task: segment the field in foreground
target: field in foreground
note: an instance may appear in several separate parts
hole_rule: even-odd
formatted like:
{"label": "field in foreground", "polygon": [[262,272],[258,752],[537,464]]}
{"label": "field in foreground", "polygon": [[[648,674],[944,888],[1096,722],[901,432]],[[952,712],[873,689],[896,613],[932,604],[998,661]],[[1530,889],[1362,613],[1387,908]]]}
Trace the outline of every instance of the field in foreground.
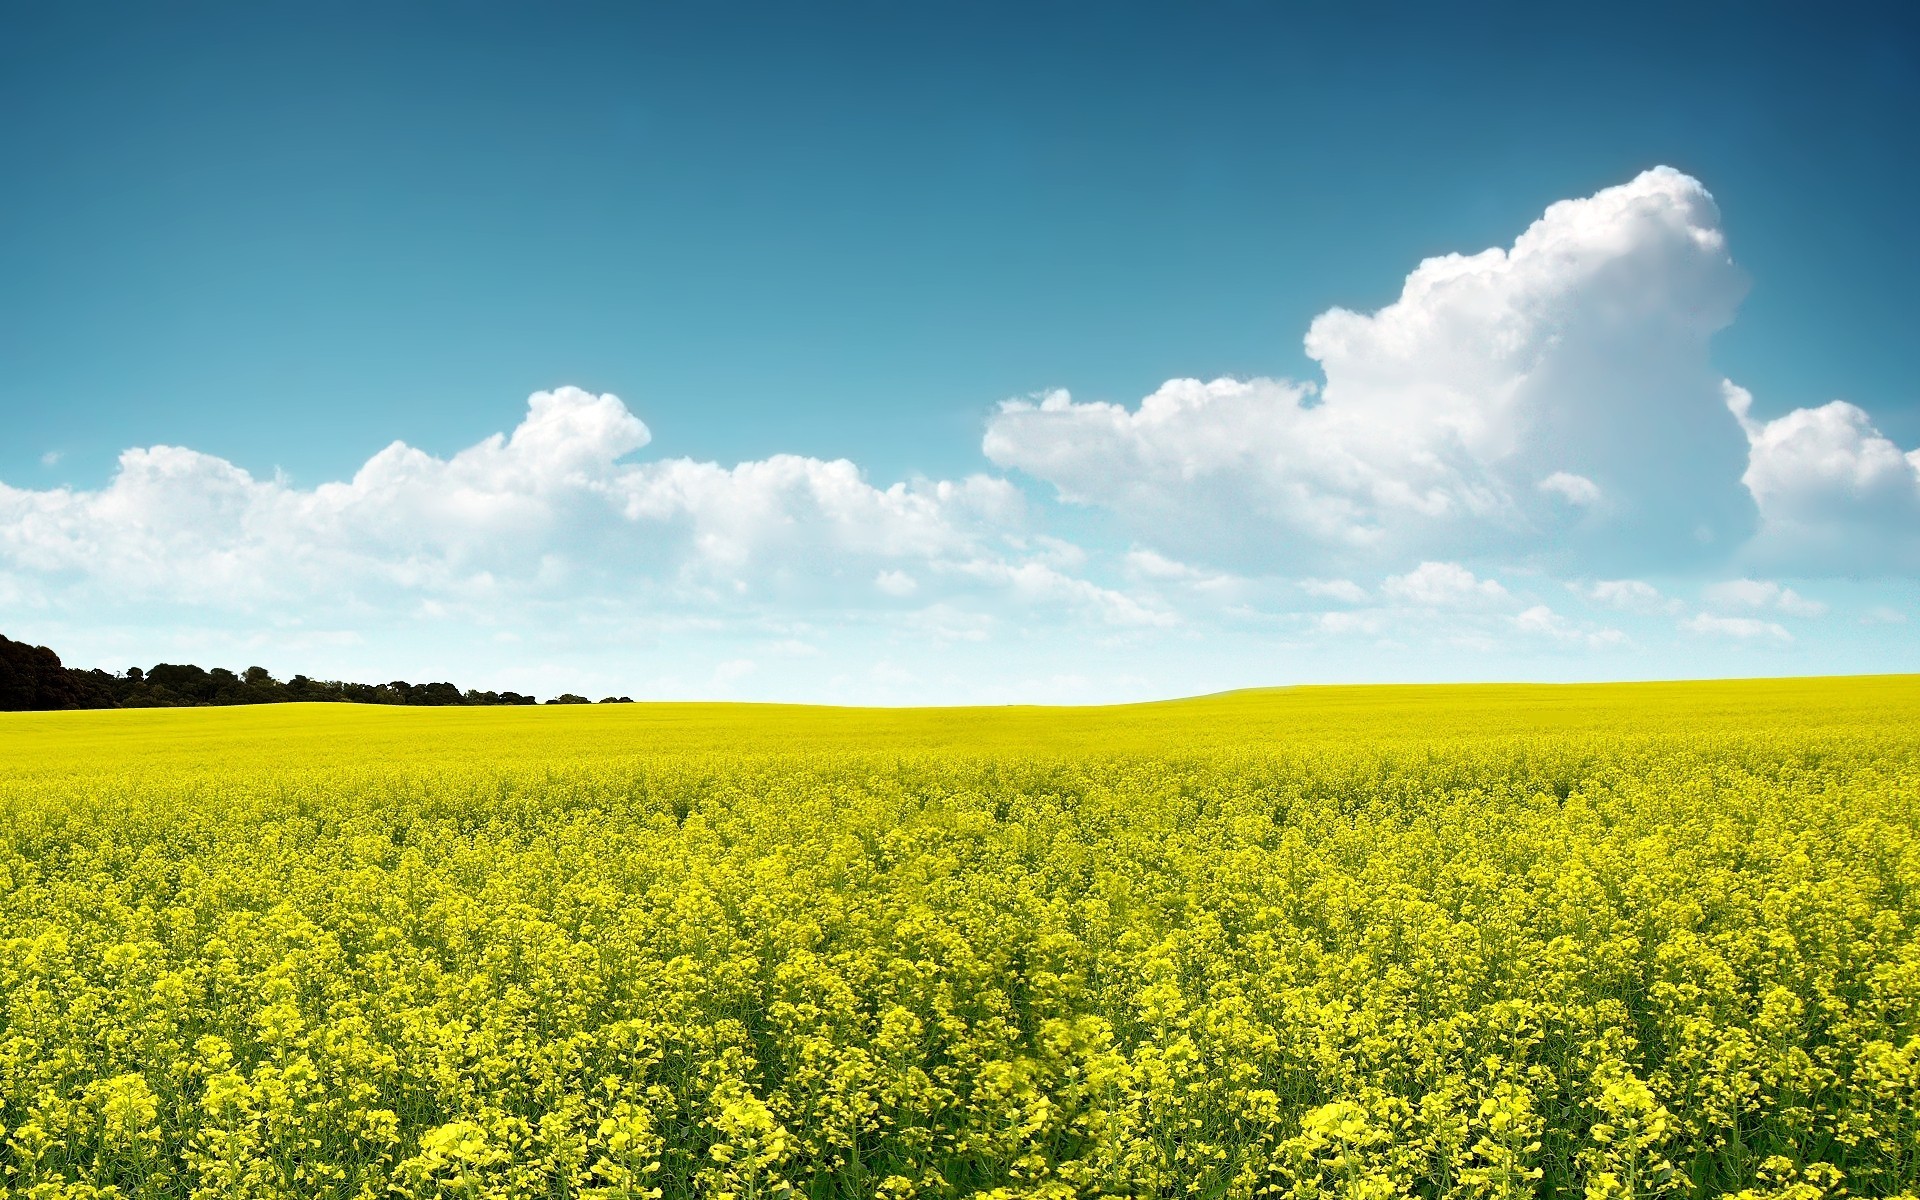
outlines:
{"label": "field in foreground", "polygon": [[322,706],[0,715],[0,1195],[25,1196],[1097,1196],[1892,1196],[1920,1185],[1920,678],[1582,687],[1298,689],[1124,708],[874,711],[698,705],[434,710]]}

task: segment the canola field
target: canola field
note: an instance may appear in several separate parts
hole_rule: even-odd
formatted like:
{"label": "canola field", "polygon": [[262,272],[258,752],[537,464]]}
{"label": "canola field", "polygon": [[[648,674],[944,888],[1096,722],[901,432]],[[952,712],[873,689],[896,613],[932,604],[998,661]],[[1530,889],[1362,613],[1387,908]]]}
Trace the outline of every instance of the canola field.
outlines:
{"label": "canola field", "polygon": [[0,1196],[11,1197],[1206,1197],[1887,1197],[1920,1187],[1920,678],[1612,686],[1295,689],[1104,709],[853,710],[707,705],[462,710],[322,706],[0,715]]}

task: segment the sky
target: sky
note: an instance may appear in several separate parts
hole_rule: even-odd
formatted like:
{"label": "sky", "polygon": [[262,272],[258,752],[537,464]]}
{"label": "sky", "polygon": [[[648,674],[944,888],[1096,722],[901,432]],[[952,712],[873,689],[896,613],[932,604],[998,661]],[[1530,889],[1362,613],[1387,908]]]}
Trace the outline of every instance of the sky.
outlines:
{"label": "sky", "polygon": [[917,5],[67,5],[0,4],[0,632],[109,670],[176,660],[370,681],[402,678],[527,691],[870,703],[1101,702],[1307,682],[1704,677],[1920,670],[1920,396],[1911,379],[1920,184],[1920,25],[1894,6],[1609,5],[1604,21],[1559,5]]}

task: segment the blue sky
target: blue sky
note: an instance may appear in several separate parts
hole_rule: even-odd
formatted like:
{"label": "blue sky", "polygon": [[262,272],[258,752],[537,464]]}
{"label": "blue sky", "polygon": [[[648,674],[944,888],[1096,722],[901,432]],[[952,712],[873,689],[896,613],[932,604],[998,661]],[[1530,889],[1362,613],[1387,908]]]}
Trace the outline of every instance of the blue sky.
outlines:
{"label": "blue sky", "polygon": [[[686,6],[362,5],[0,8],[0,159],[9,181],[0,263],[0,629],[111,667],[177,656],[364,677],[441,675],[476,684],[810,700],[1102,699],[1334,678],[1591,678],[1915,668],[1915,510],[1904,455],[1920,442],[1920,403],[1909,377],[1920,164],[1905,124],[1920,107],[1920,44],[1910,19],[1876,7],[1610,6],[1604,19],[1530,6]],[[1506,250],[1559,201],[1591,201],[1560,228],[1594,261],[1506,268],[1309,350],[1304,338],[1329,309],[1376,315],[1436,256]],[[1180,393],[1157,422],[1133,420],[1170,379],[1312,383]],[[1721,378],[1745,390],[1746,426],[1726,407]]]}

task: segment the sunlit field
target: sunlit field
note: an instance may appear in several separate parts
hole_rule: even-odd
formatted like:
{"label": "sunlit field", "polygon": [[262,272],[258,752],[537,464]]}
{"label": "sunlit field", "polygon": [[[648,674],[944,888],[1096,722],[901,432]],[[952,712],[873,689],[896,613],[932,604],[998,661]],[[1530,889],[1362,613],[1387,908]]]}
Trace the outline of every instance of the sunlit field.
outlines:
{"label": "sunlit field", "polygon": [[0,714],[0,1191],[22,1197],[1095,1197],[1893,1196],[1920,1185],[1920,677],[1649,685],[1295,689],[1096,709],[851,710],[716,704],[444,709],[324,706]]}

